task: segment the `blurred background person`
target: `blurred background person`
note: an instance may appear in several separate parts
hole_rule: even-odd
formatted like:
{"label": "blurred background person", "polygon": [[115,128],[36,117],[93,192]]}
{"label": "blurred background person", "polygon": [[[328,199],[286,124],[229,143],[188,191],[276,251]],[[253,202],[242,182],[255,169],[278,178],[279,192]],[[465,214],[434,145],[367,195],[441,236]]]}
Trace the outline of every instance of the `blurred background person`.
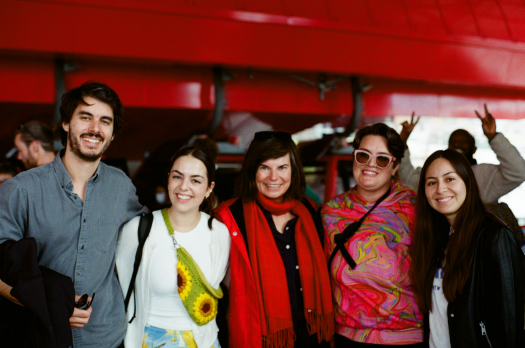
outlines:
{"label": "blurred background person", "polygon": [[229,348],[293,347],[297,348],[327,346],[333,335],[334,321],[329,279],[322,247],[322,226],[318,218],[315,202],[304,197],[305,179],[297,149],[289,133],[268,131],[256,132],[247,152],[235,188],[237,197],[222,203],[216,210],[218,217],[228,226],[232,239],[229,287],[230,304],[229,319]]}
{"label": "blurred background person", "polygon": [[4,162],[0,163],[0,186],[6,181],[12,179],[17,173],[13,165],[9,162]]}
{"label": "blurred background person", "polygon": [[329,256],[329,267],[336,312],[336,347],[410,346],[422,348],[423,336],[423,317],[419,311],[414,297],[408,272],[411,261],[409,253],[412,243],[415,213],[415,192],[402,182],[393,180],[404,153],[404,144],[397,132],[384,124],[379,123],[361,128],[355,135],[353,173],[357,184],[348,191],[330,200],[323,208],[321,213],[326,234],[326,252]]}
{"label": "blurred background person", "polygon": [[[209,216],[216,205],[216,199],[213,193],[215,170],[215,165],[211,157],[201,149],[188,147],[180,150],[173,156],[168,175],[168,190],[171,207],[153,212],[153,220],[150,233],[145,243],[133,291],[135,300],[130,301],[127,310],[129,324],[124,342],[126,347],[172,348],[187,347],[221,348],[217,336],[218,329],[215,318],[217,314],[217,296],[221,296],[220,285],[227,270],[230,247],[230,237],[225,225]],[[137,233],[139,226],[140,216],[123,226],[117,246],[116,263],[124,297],[126,297],[132,276],[133,266],[139,243]],[[181,247],[191,256],[191,263],[181,252]],[[205,291],[211,287],[213,291]]]}
{"label": "blurred background person", "polygon": [[30,121],[20,125],[15,134],[14,141],[15,148],[17,149],[17,159],[23,163],[26,170],[52,162],[55,158],[53,130],[44,123],[39,121]]}
{"label": "blurred background person", "polygon": [[[505,222],[514,234],[521,246],[525,245],[525,236],[522,231],[515,216],[506,203],[497,201],[502,197],[522,184],[525,180],[525,160],[504,135],[496,131],[496,123],[494,118],[489,112],[485,103],[484,106],[485,116],[483,118],[477,110],[475,113],[482,123],[482,128],[485,135],[500,164],[478,164],[473,156],[477,149],[475,145],[475,139],[467,130],[457,129],[449,137],[449,149],[455,150],[463,154],[470,164],[477,181],[481,198],[487,210]],[[405,153],[405,159],[399,168],[399,179],[414,189],[417,189],[420,176],[421,168],[414,168],[410,161],[410,152],[407,146]],[[411,121],[403,123],[403,128],[400,135],[405,143],[416,125],[419,119],[414,122],[414,112]]]}
{"label": "blurred background person", "polygon": [[525,272],[523,255],[510,230],[499,220],[485,210],[481,199],[473,170],[466,158],[453,150],[435,151],[424,163],[419,182],[415,233],[410,274],[414,282],[414,289],[421,311],[427,316],[425,337],[430,347],[525,347],[524,316]]}
{"label": "blurred background person", "polygon": [[162,209],[171,206],[171,203],[169,199],[168,194],[165,187],[160,185],[156,187],[155,192],[155,201],[157,204],[158,209]]}

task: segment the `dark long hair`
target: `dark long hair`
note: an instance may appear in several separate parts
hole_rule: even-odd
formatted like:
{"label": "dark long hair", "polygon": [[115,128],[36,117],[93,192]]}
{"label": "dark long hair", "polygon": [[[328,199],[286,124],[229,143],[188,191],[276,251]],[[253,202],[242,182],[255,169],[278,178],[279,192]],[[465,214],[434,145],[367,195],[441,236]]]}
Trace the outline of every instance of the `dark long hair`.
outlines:
{"label": "dark long hair", "polygon": [[[211,183],[215,181],[215,164],[211,156],[206,152],[202,149],[193,147],[185,147],[176,152],[174,156],[171,158],[170,163],[168,170],[168,176],[170,175],[171,169],[176,160],[181,157],[186,156],[190,156],[195,158],[201,161],[205,165],[207,172],[207,187],[211,186]],[[209,196],[203,200],[199,207],[199,211],[205,212],[210,215],[210,219],[208,221],[208,225],[211,230],[212,228],[213,210],[217,205],[218,201],[212,189]]]}
{"label": "dark long hair", "polygon": [[296,145],[291,138],[288,140],[281,140],[271,136],[263,140],[253,140],[250,145],[245,156],[240,173],[237,177],[235,188],[235,195],[243,200],[243,202],[250,202],[256,199],[258,192],[256,184],[256,174],[259,167],[265,160],[279,158],[289,154],[291,167],[292,170],[290,187],[284,195],[284,199],[292,199],[300,201],[303,197],[306,187],[305,176]]}
{"label": "dark long hair", "polygon": [[[446,261],[444,265],[443,291],[446,299],[451,302],[461,293],[466,282],[471,274],[475,248],[475,244],[482,222],[488,214],[484,207],[473,171],[467,159],[461,154],[453,150],[441,150],[435,152],[426,160],[421,172],[418,187],[416,209],[415,232],[414,241],[411,251],[412,258],[410,272],[419,307],[424,314],[432,310],[432,303],[431,296],[434,277],[437,268],[443,265],[446,249]],[[432,208],[425,195],[426,175],[429,166],[439,158],[448,160],[466,186],[466,195],[465,200],[459,209],[452,227],[445,216]],[[449,236],[451,226],[454,232]]]}

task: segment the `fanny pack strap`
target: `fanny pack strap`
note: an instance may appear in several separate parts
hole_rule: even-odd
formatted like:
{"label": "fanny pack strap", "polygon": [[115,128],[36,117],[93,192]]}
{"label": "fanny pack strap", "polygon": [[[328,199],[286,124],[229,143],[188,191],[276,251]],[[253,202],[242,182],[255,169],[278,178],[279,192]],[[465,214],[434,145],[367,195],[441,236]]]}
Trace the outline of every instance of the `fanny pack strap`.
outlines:
{"label": "fanny pack strap", "polygon": [[334,258],[338,251],[340,251],[343,257],[348,264],[351,269],[355,269],[356,264],[346,248],[345,244],[355,233],[360,227],[368,215],[390,194],[391,190],[390,187],[387,192],[380,198],[376,202],[373,206],[359,221],[351,223],[340,233],[334,236],[334,241],[336,245],[331,254],[328,263],[329,270],[331,270],[331,266]]}

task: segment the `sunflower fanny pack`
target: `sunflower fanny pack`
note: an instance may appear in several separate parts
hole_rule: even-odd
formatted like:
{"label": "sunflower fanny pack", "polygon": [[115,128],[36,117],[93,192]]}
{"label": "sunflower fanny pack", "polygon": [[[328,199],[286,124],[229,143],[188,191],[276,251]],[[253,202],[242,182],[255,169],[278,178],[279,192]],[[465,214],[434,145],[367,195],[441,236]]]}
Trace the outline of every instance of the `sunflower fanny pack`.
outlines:
{"label": "sunflower fanny pack", "polygon": [[221,288],[216,289],[211,286],[206,279],[200,268],[189,253],[180,245],[176,241],[173,228],[169,219],[167,209],[163,209],[162,214],[170,235],[172,236],[178,259],[177,266],[177,277],[178,293],[188,313],[193,321],[200,326],[207,324],[217,316],[218,299],[223,298],[223,293]]}

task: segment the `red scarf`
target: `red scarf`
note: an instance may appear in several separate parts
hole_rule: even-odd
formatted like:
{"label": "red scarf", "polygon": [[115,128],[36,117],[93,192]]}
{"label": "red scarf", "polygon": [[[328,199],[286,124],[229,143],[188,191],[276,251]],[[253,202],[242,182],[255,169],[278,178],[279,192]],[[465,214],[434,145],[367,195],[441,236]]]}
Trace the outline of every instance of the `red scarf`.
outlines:
{"label": "red scarf", "polygon": [[[256,287],[261,319],[263,347],[268,348],[290,348],[294,346],[295,337],[286,275],[284,266],[270,228],[264,214],[255,201],[244,203],[244,212],[250,260]],[[331,340],[335,330],[335,323],[329,277],[326,262],[316,228],[310,212],[300,201],[288,200],[281,203],[276,203],[259,193],[257,200],[263,208],[275,215],[280,215],[291,212],[298,217],[295,230],[295,238],[306,318],[309,334],[317,333],[319,340]]]}

